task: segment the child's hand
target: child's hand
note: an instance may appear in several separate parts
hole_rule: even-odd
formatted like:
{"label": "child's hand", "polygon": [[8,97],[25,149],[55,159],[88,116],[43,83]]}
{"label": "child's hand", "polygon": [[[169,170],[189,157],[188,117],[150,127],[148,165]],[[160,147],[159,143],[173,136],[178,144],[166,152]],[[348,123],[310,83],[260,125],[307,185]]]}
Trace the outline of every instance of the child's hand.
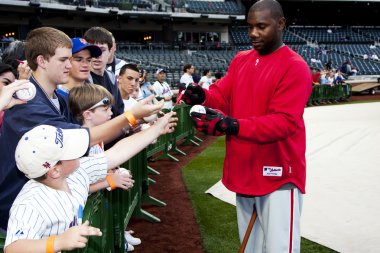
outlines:
{"label": "child's hand", "polygon": [[102,236],[102,233],[99,228],[97,228],[89,226],[89,221],[87,221],[80,225],[72,227],[63,233],[58,236],[55,240],[54,245],[55,252],[65,250],[72,250],[78,248],[83,248],[85,247],[88,240],[85,236]]}
{"label": "child's hand", "polygon": [[17,68],[18,74],[18,79],[29,79],[32,73],[32,71],[28,65],[28,64],[25,60],[24,62],[19,64]]}
{"label": "child's hand", "polygon": [[121,173],[115,172],[117,173],[110,174],[115,183],[116,187],[121,188],[125,190],[128,190],[133,187],[134,181],[131,175],[126,173]]}
{"label": "child's hand", "polygon": [[174,130],[174,128],[177,124],[178,118],[174,117],[172,117],[176,115],[176,112],[171,111],[171,112],[166,113],[164,116],[158,119],[157,120],[154,125],[155,126],[161,129],[160,134],[164,134],[173,132]]}
{"label": "child's hand", "polygon": [[154,99],[154,96],[152,95],[140,101],[135,105],[130,110],[133,115],[136,119],[141,119],[141,118],[150,116],[150,115],[158,113],[162,108],[164,104],[164,101],[161,101],[155,104],[151,104],[150,102]]}

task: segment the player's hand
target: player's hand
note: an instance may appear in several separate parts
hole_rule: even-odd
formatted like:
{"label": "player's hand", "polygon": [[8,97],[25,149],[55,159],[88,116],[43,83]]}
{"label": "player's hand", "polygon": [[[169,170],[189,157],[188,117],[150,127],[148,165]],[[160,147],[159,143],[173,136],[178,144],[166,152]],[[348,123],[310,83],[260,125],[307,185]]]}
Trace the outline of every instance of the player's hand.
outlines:
{"label": "player's hand", "polygon": [[23,104],[27,102],[13,97],[14,93],[19,90],[28,88],[29,87],[25,84],[29,82],[28,80],[16,80],[16,81],[8,85],[3,87],[0,93],[0,111],[3,110],[8,109],[18,104]]}
{"label": "player's hand", "polygon": [[157,119],[157,120],[152,127],[157,127],[160,129],[160,133],[161,135],[164,134],[174,132],[174,128],[177,124],[178,118],[174,117],[176,114],[176,112],[170,111],[161,117]]}
{"label": "player's hand", "polygon": [[205,93],[202,87],[196,84],[189,84],[185,90],[184,93],[181,98],[185,103],[190,105],[203,104],[205,100]]}
{"label": "player's hand", "polygon": [[102,236],[102,233],[99,228],[97,228],[89,226],[89,221],[85,221],[82,225],[75,226],[70,228],[63,233],[57,236],[54,242],[54,246],[55,252],[58,252],[64,250],[72,250],[78,248],[83,248],[85,247],[87,242],[88,242],[87,236]]}
{"label": "player's hand", "polygon": [[29,66],[27,62],[25,61],[21,63],[20,63],[17,68],[18,74],[18,79],[29,79],[32,73],[32,71]]}
{"label": "player's hand", "polygon": [[143,117],[147,117],[153,114],[157,114],[163,107],[164,105],[164,101],[160,101],[156,103],[152,103],[150,102],[154,100],[154,95],[152,95],[140,101],[130,109],[131,112],[136,119],[142,119]]}
{"label": "player's hand", "polygon": [[239,130],[239,125],[237,120],[232,118],[225,115],[222,111],[205,107],[206,113],[200,113],[195,111],[191,112],[191,116],[195,124],[197,130],[205,133],[211,135],[218,136],[226,134],[229,135],[237,135]]}

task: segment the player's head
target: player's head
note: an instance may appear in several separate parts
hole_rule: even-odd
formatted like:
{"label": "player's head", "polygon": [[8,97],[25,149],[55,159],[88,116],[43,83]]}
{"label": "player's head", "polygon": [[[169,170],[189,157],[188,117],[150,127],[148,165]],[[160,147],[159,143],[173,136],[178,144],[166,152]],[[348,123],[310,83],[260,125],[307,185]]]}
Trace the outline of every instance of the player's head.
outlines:
{"label": "player's head", "polygon": [[26,59],[30,68],[35,71],[39,65],[43,65],[43,60],[49,61],[51,57],[55,56],[57,52],[57,49],[62,48],[69,49],[70,53],[69,57],[71,56],[71,52],[72,44],[70,38],[63,32],[54,28],[50,27],[42,27],[33,30],[28,33],[26,40],[25,47],[25,51]]}
{"label": "player's head", "polygon": [[89,127],[96,126],[104,123],[110,119],[112,115],[111,109],[114,102],[113,97],[110,92],[103,87],[99,85],[81,85],[74,88],[70,90],[69,99],[69,107],[72,114],[75,118],[81,125],[85,125]]}
{"label": "player's head", "polygon": [[[18,169],[24,173],[29,179],[38,179],[49,173],[51,169],[55,169],[63,163],[73,164],[70,169],[76,169],[73,167],[77,166],[75,159],[79,158],[85,154],[89,146],[89,132],[85,129],[63,129],[47,125],[40,125],[25,133],[21,138],[16,148],[15,155],[16,162]],[[56,173],[69,175],[72,171],[51,171],[53,178],[56,174]],[[74,161],[73,163],[69,161]]]}
{"label": "player's head", "polygon": [[285,20],[282,8],[280,4],[275,0],[260,0],[251,6],[248,14],[247,21],[249,28],[249,37],[251,38],[253,46],[260,54],[269,54],[275,51],[282,46],[282,34],[285,28]]}

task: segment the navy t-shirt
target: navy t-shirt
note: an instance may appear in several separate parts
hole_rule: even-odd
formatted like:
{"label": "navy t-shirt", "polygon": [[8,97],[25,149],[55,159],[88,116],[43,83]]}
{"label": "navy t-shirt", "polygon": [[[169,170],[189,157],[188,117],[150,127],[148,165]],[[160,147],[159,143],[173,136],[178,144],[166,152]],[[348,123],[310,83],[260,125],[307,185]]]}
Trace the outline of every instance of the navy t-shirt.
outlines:
{"label": "navy t-shirt", "polygon": [[9,211],[14,200],[23,186],[28,180],[23,173],[18,170],[15,161],[15,150],[19,140],[24,133],[39,125],[45,124],[67,129],[80,128],[81,126],[70,122],[72,118],[70,115],[66,101],[61,95],[55,92],[60,104],[60,111],[56,108],[36,81],[32,76],[30,81],[35,84],[37,92],[35,98],[29,101],[25,104],[15,106],[5,112],[3,123],[0,133],[0,228],[6,230],[9,216]]}

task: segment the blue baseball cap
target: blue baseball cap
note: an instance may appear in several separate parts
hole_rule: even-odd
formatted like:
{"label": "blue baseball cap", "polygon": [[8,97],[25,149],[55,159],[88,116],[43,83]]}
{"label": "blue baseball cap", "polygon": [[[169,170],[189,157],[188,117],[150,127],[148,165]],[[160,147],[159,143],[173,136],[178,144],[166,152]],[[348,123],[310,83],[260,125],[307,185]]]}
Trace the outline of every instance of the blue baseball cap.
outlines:
{"label": "blue baseball cap", "polygon": [[71,40],[73,45],[72,50],[72,54],[74,54],[82,50],[87,49],[90,51],[91,57],[99,57],[102,53],[101,49],[98,46],[90,44],[84,39],[82,38],[72,38]]}

